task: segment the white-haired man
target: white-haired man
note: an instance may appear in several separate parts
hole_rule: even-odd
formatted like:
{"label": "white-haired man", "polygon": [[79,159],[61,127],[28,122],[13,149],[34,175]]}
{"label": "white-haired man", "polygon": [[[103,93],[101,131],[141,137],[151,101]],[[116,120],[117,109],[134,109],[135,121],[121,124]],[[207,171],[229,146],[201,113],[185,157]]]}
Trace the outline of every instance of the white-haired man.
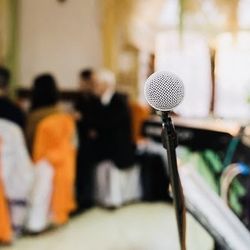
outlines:
{"label": "white-haired man", "polygon": [[134,149],[135,149],[132,138],[132,134],[130,110],[128,104],[126,96],[116,92],[115,88],[116,86],[116,80],[114,74],[108,70],[104,69],[96,72],[93,88],[93,93],[100,99],[100,105],[96,111],[93,129],[93,134],[96,138],[96,149],[98,157],[98,161],[105,160],[112,160],[118,168],[123,168],[130,167],[134,162]]}

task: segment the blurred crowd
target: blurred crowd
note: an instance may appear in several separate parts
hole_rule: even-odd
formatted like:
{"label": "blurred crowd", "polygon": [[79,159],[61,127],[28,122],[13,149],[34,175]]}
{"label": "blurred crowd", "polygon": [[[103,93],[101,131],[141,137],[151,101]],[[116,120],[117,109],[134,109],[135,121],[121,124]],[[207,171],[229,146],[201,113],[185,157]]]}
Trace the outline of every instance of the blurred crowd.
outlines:
{"label": "blurred crowd", "polygon": [[127,96],[116,91],[116,77],[111,71],[104,69],[97,70],[85,69],[79,73],[79,89],[77,97],[73,104],[74,109],[68,112],[60,102],[60,93],[55,77],[50,74],[41,74],[34,79],[31,91],[29,110],[25,111],[9,98],[10,80],[11,76],[8,69],[0,66],[0,242],[7,245],[24,233],[36,234],[66,223],[72,215],[78,214],[96,205],[100,205],[110,208],[117,207],[123,204],[141,200],[168,200],[166,165],[166,160],[157,145],[151,145],[149,150],[148,144],[141,134],[143,123],[150,115],[149,108],[135,101],[130,100]]}

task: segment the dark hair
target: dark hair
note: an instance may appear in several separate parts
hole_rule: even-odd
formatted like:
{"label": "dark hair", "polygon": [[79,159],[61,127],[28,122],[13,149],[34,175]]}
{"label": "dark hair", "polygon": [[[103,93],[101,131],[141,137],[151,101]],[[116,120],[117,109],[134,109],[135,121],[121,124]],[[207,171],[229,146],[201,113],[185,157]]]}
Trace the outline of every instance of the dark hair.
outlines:
{"label": "dark hair", "polygon": [[53,76],[49,74],[43,74],[36,77],[33,84],[31,98],[31,109],[32,111],[37,109],[40,108],[54,105],[58,102],[59,98],[59,93],[56,82]]}
{"label": "dark hair", "polygon": [[90,80],[93,74],[93,70],[91,69],[84,69],[86,70],[82,70],[80,73],[80,77],[84,80]]}
{"label": "dark hair", "polygon": [[6,88],[8,86],[10,78],[10,72],[7,68],[0,66],[0,88]]}

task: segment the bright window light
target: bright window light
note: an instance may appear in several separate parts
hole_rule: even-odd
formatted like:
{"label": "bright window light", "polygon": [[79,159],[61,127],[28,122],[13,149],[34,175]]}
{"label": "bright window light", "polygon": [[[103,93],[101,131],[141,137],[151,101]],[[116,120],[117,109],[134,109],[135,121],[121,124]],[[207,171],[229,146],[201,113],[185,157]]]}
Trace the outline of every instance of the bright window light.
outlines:
{"label": "bright window light", "polygon": [[245,32],[241,32],[236,36],[231,35],[233,34],[228,33],[220,35],[217,40],[216,66],[216,114],[221,117],[232,118],[241,118],[245,119],[250,117],[250,69],[250,34]]}
{"label": "bright window light", "polygon": [[156,70],[166,70],[175,73],[184,81],[185,89],[185,95],[184,100],[180,106],[175,111],[186,117],[206,117],[209,112],[209,107],[211,96],[211,79],[210,60],[208,44],[203,39],[201,36],[195,33],[184,33],[182,39],[180,39],[179,32],[166,32],[158,34],[156,41]]}

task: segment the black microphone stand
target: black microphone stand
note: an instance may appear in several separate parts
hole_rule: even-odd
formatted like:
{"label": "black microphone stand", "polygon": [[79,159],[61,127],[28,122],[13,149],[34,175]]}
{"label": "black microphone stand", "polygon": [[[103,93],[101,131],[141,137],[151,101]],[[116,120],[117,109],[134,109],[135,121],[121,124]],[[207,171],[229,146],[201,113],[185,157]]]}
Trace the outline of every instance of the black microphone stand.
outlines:
{"label": "black microphone stand", "polygon": [[176,152],[175,150],[177,146],[177,137],[170,115],[169,117],[169,112],[161,112],[162,124],[162,141],[163,145],[167,152],[168,160],[168,167],[170,179],[170,183],[172,188],[173,198],[177,223],[181,250],[186,250],[186,214],[184,197],[181,183],[177,167]]}

